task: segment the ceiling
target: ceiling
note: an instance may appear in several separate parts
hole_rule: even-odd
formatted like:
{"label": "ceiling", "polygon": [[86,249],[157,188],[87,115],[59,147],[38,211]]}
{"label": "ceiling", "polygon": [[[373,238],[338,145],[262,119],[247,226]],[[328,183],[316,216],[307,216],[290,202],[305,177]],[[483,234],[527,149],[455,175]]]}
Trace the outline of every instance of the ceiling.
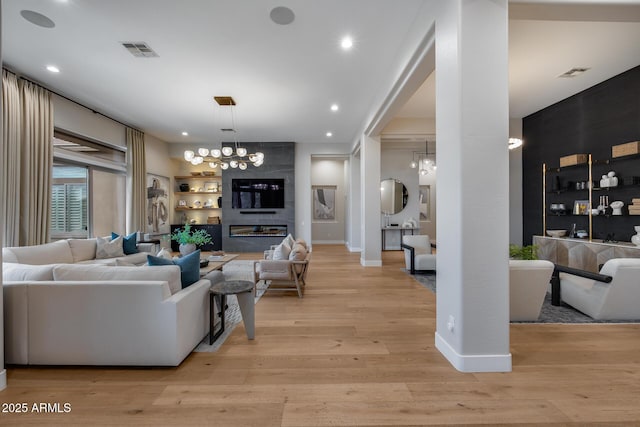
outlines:
{"label": "ceiling", "polygon": [[[415,19],[430,2],[422,0],[330,0],[316,1],[294,0],[282,2],[296,14],[291,25],[279,25],[270,20],[270,10],[283,4],[265,0],[224,1],[216,0],[2,0],[3,62],[8,68],[82,104],[169,142],[203,143],[230,139],[219,129],[232,127],[230,109],[213,103],[213,95],[232,95],[238,104],[233,111],[239,141],[277,141],[353,143],[383,91],[392,85],[400,63],[407,60],[405,48],[421,23]],[[640,2],[625,1],[604,7],[594,2],[580,2],[579,6],[540,1],[510,3],[509,37],[510,117],[522,117],[640,64]],[[433,73],[397,115],[406,118],[433,118],[435,114],[435,77]],[[125,41],[146,42],[159,56],[151,58],[135,58],[120,44]],[[55,28],[41,28],[22,18],[20,10],[34,10],[54,20]],[[556,78],[573,67],[591,68],[576,78]],[[348,51],[340,49],[340,39],[347,34],[354,38],[354,47]],[[62,70],[54,75],[44,68],[52,63]],[[340,105],[337,113],[329,110],[332,103]]]}

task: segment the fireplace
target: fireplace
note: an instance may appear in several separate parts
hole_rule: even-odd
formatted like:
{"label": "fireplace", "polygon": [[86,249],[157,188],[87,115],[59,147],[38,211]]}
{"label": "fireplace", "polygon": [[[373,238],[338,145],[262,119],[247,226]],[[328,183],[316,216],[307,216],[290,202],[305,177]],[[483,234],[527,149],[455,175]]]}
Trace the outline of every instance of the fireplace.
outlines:
{"label": "fireplace", "polygon": [[233,238],[240,237],[287,237],[287,225],[229,225],[229,236]]}

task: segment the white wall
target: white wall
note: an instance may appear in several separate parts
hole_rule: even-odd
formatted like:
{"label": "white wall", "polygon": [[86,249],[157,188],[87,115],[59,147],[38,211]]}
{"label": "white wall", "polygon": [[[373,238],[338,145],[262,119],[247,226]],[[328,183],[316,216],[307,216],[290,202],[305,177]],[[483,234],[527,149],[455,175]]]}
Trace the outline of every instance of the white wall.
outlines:
{"label": "white wall", "polygon": [[102,115],[94,113],[90,110],[57,95],[53,95],[52,99],[54,107],[54,126],[61,129],[67,130],[80,135],[123,147],[126,147],[126,134],[125,127],[121,124],[109,119]]}
{"label": "white wall", "polygon": [[304,239],[308,242],[312,242],[312,212],[310,200],[312,200],[311,185],[312,187],[311,170],[311,162],[312,156],[333,155],[343,155],[348,158],[350,151],[350,147],[346,144],[310,143],[295,144],[295,225],[295,237]]}
{"label": "white wall", "polygon": [[419,185],[427,185],[430,187],[429,210],[429,219],[420,222],[420,234],[425,234],[429,236],[432,241],[436,240],[437,236],[436,232],[437,228],[437,196],[436,198],[437,190],[437,170],[424,176],[419,175]]}
{"label": "white wall", "polygon": [[[419,175],[417,169],[412,169],[409,165],[413,157],[414,149],[395,148],[393,144],[384,144],[381,150],[380,179],[384,180],[389,178],[401,181],[407,189],[408,193],[408,197],[407,204],[403,210],[396,214],[390,215],[390,223],[401,225],[405,221],[411,218],[418,220],[419,216]],[[385,249],[390,250],[395,249],[400,250],[400,232],[390,231],[385,234]],[[380,223],[381,227],[384,223],[384,215],[379,211]]]}
{"label": "white wall", "polygon": [[[311,178],[312,186],[335,186],[335,220],[312,220],[312,243],[317,244],[326,244],[345,243],[345,197],[346,193],[345,182],[345,159],[316,158],[312,158],[311,163]],[[312,198],[308,203],[313,203]]]}

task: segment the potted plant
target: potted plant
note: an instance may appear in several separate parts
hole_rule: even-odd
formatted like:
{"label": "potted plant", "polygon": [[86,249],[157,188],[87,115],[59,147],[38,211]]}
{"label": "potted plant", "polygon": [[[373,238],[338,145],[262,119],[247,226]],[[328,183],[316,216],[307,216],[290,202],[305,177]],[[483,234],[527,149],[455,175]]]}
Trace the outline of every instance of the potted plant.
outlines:
{"label": "potted plant", "polygon": [[509,247],[509,255],[510,259],[525,260],[538,260],[537,253],[537,245],[518,246],[520,245],[511,244]]}
{"label": "potted plant", "polygon": [[176,229],[171,235],[171,239],[179,243],[179,251],[183,256],[195,251],[198,246],[212,242],[212,239],[206,230],[199,230],[191,231],[191,226],[189,223],[185,223],[184,227]]}

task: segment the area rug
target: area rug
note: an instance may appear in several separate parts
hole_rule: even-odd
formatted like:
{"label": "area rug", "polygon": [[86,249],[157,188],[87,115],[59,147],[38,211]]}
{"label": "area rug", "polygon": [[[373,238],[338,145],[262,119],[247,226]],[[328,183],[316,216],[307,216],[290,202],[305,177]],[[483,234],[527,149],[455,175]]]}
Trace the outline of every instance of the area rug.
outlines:
{"label": "area rug", "polygon": [[[225,330],[223,334],[218,337],[214,343],[210,345],[209,342],[209,335],[207,335],[194,350],[196,352],[214,352],[218,350],[235,328],[236,325],[242,322],[242,318],[236,295],[227,295],[227,308],[225,311]],[[265,284],[264,281],[260,281],[257,286],[256,289],[255,303],[257,304],[259,300],[268,288],[268,284]],[[218,328],[218,323],[216,323],[216,328]]]}
{"label": "area rug", "polygon": [[[640,323],[640,320],[595,320],[570,306],[564,303],[560,306],[553,306],[551,303],[551,296],[548,292],[545,297],[539,318],[535,321],[515,321],[511,323],[565,323],[569,324],[592,323]],[[412,277],[431,292],[436,293],[436,273],[418,273],[412,276]]]}

